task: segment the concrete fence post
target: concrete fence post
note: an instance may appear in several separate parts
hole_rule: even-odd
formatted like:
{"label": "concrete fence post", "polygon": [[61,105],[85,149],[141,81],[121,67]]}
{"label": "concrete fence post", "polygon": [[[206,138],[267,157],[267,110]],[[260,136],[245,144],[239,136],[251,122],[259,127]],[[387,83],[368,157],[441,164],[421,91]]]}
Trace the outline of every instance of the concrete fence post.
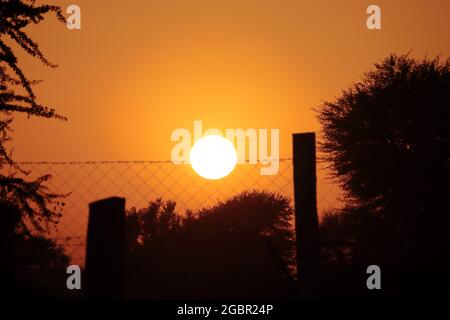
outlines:
{"label": "concrete fence post", "polygon": [[89,204],[89,215],[86,254],[86,276],[85,280],[86,296],[89,299],[119,299],[122,297],[123,283],[123,274],[125,251],[125,198],[113,197],[94,202]]}
{"label": "concrete fence post", "polygon": [[295,213],[296,240],[297,246],[297,263],[298,277],[300,281],[307,282],[314,281],[320,272],[321,265],[320,260],[320,240],[317,209],[316,180],[316,164],[315,137],[314,133],[293,134],[293,155],[294,187]]}

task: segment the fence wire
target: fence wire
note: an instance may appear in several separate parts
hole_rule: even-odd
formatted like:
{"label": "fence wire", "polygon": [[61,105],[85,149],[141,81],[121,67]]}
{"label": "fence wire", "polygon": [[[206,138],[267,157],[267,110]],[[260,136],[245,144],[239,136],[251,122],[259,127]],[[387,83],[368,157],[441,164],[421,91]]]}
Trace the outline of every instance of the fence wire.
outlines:
{"label": "fence wire", "polygon": [[[201,208],[213,205],[245,190],[263,190],[277,192],[291,199],[293,198],[293,168],[292,159],[281,159],[279,163],[279,172],[274,175],[260,175],[261,164],[243,164],[237,165],[233,172],[225,178],[220,180],[207,180],[198,176],[188,164],[176,165],[169,161],[108,161],[86,162],[20,162],[19,166],[23,169],[30,172],[27,178],[32,179],[45,174],[52,176],[47,185],[50,191],[61,194],[68,194],[62,200],[65,204],[62,217],[56,229],[51,231],[49,236],[63,246],[74,264],[84,265],[88,214],[88,203],[112,196],[118,196],[126,198],[126,205],[127,209],[134,207],[138,209],[146,207],[150,201],[160,198],[164,200],[174,200],[177,204],[177,212],[182,214],[188,209],[195,211]],[[339,189],[331,180],[327,170],[323,167],[318,167],[317,196],[319,215],[327,211],[341,206],[340,193]]]}

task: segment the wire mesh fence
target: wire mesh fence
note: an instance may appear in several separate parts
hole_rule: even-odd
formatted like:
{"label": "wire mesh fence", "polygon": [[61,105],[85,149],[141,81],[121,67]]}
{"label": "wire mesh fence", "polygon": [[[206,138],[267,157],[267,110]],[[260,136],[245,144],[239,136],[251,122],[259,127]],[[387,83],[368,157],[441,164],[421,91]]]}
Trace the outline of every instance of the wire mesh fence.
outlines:
{"label": "wire mesh fence", "polygon": [[[117,196],[126,198],[126,205],[127,209],[134,207],[138,209],[143,208],[151,201],[157,198],[176,201],[177,207],[177,212],[182,214],[188,209],[193,211],[213,205],[245,190],[265,190],[279,193],[293,200],[293,169],[292,158],[280,159],[278,173],[274,175],[260,175],[261,164],[239,164],[227,178],[216,180],[206,180],[197,175],[189,165],[185,164],[176,165],[169,161],[108,161],[86,162],[19,162],[20,167],[29,172],[28,179],[32,179],[45,174],[49,174],[53,177],[47,182],[48,189],[53,192],[67,195],[61,200],[65,203],[63,214],[57,227],[51,231],[49,236],[63,246],[74,264],[83,265],[85,252],[89,203],[106,197]],[[317,196],[319,216],[326,211],[341,206],[340,189],[332,182],[328,173],[324,166],[318,166]]]}

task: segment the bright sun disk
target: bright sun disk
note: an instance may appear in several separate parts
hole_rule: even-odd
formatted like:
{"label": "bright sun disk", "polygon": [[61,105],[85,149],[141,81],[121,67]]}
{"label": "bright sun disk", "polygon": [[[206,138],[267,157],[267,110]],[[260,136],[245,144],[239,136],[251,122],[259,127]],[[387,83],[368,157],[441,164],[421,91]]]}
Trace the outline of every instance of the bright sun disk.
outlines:
{"label": "bright sun disk", "polygon": [[196,141],[191,150],[190,155],[190,162],[193,169],[197,174],[206,179],[215,180],[223,178],[230,174],[236,166],[237,160],[237,154],[233,144],[227,139],[218,135],[208,135]]}

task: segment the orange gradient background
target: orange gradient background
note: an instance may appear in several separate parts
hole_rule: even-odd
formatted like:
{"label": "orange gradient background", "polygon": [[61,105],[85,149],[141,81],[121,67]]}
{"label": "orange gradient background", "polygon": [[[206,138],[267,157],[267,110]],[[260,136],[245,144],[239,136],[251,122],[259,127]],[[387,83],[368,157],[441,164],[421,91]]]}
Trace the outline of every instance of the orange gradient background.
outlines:
{"label": "orange gradient background", "polygon": [[[207,0],[130,1],[80,0],[76,1],[53,1],[64,9],[71,4],[80,5],[82,15],[82,30],[69,30],[52,16],[39,25],[30,27],[29,32],[50,60],[60,66],[55,71],[20,53],[20,66],[34,79],[45,79],[36,89],[39,102],[55,108],[69,118],[68,122],[53,120],[18,117],[14,124],[14,159],[19,160],[168,160],[174,143],[170,141],[170,133],[181,126],[192,130],[193,120],[202,120],[205,128],[280,128],[281,157],[291,156],[291,134],[295,132],[316,131],[320,128],[312,108],[339,95],[340,91],[355,81],[376,62],[391,53],[410,53],[415,57],[441,55],[446,58],[450,51],[448,15],[450,8],[450,1],[307,1],[291,0],[277,1],[245,0],[241,1]],[[382,13],[382,30],[372,31],[366,28],[366,9],[369,4],[380,5]]]}

